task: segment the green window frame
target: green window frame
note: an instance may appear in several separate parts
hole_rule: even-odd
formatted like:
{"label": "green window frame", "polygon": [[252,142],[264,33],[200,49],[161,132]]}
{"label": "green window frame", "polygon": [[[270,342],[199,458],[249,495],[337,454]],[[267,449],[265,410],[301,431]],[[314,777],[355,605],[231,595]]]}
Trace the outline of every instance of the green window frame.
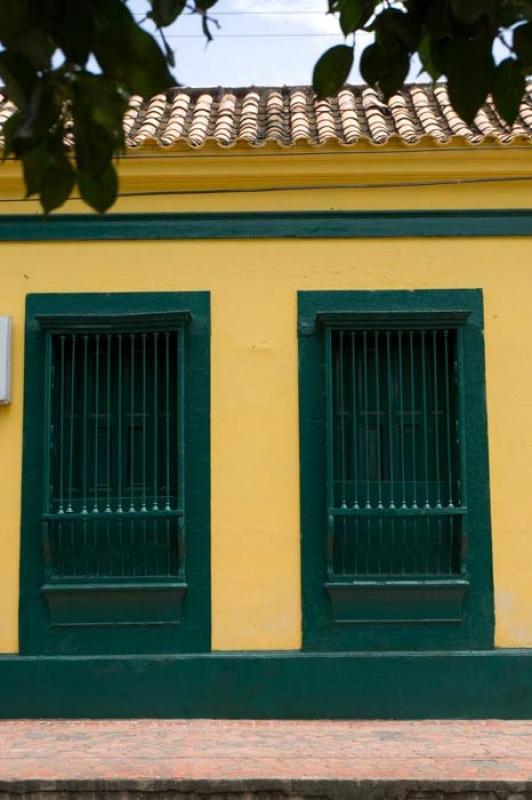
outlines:
{"label": "green window frame", "polygon": [[493,602],[483,336],[482,291],[458,290],[299,292],[299,311],[301,494],[304,648],[309,650],[475,648],[493,646]]}
{"label": "green window frame", "polygon": [[27,296],[26,324],[23,496],[20,616],[20,643],[22,653],[141,653],[210,650],[209,319],[209,294],[201,292],[179,293],[46,294]]}

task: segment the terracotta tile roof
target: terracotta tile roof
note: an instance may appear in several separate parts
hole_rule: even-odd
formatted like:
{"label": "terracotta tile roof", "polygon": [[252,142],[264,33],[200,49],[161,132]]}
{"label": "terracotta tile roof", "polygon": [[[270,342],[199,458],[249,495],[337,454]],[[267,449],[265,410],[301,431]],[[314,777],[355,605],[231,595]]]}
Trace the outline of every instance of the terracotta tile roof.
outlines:
{"label": "terracotta tile roof", "polygon": [[[428,144],[444,144],[458,139],[474,145],[489,141],[507,144],[518,140],[532,142],[532,83],[527,86],[527,93],[518,118],[511,129],[501,120],[490,101],[481,109],[472,125],[466,125],[451,107],[445,85],[410,85],[385,103],[376,91],[368,87],[350,86],[343,89],[334,97],[319,101],[309,87],[226,89],[172,89],[145,102],[141,97],[132,97],[124,122],[128,148],[135,148],[149,143],[165,147],[181,145],[197,148],[210,141],[226,148],[240,142],[254,148],[272,141],[282,147],[306,143],[317,145],[333,142],[348,146],[363,142],[375,145],[397,142],[414,145],[424,141]],[[0,102],[0,129],[15,107],[7,99]]]}

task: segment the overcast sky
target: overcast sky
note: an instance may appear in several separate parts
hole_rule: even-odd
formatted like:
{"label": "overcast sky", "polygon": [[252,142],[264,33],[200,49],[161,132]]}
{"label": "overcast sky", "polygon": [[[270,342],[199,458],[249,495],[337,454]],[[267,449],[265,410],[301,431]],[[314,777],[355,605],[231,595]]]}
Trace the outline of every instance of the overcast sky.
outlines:
{"label": "overcast sky", "polygon": [[[327,0],[223,0],[219,0],[212,15],[221,24],[219,30],[212,26],[215,39],[206,47],[197,16],[184,13],[173,26],[167,29],[167,37],[176,54],[176,76],[184,86],[217,86],[234,87],[254,85],[279,85],[310,84],[313,65],[322,52],[329,47],[344,41],[336,18],[326,14]],[[150,6],[146,0],[134,0],[130,5],[131,10],[142,16]],[[355,67],[350,78],[350,82],[360,82],[360,75]],[[368,39],[368,34],[361,34],[359,53]],[[414,70],[409,79],[416,80],[416,75]]]}

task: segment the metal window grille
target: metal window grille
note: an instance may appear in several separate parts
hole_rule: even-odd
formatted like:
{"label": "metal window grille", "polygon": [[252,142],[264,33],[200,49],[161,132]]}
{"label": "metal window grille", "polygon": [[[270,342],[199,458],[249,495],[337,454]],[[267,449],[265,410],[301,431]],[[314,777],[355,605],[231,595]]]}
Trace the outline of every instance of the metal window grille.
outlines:
{"label": "metal window grille", "polygon": [[386,577],[397,576],[451,576],[460,573],[463,523],[466,507],[461,472],[459,394],[459,331],[450,329],[328,329],[326,333],[327,394],[328,512],[327,565],[328,578],[351,580],[364,576]]}
{"label": "metal window grille", "polygon": [[48,406],[47,455],[43,523],[44,527],[46,571],[50,580],[110,580],[139,578],[184,577],[184,365],[184,329],[133,332],[128,325],[123,330],[79,332],[48,332]]}

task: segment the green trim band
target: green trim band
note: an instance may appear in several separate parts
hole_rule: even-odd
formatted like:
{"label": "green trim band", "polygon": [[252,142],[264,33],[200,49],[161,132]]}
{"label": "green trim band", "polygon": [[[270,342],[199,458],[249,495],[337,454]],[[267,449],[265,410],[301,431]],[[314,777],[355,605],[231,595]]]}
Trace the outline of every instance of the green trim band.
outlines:
{"label": "green trim band", "polygon": [[82,214],[66,214],[45,218],[39,215],[6,215],[0,217],[0,241],[50,241],[183,239],[314,238],[452,237],[532,236],[532,210],[524,209],[415,211],[352,211],[195,213],[154,213],[110,214],[104,217]]}
{"label": "green trim band", "polygon": [[0,718],[130,718],[381,719],[468,719],[505,718],[524,719],[532,717],[532,650],[459,652],[326,654],[276,653],[247,653],[159,656],[42,657],[0,656]]}

